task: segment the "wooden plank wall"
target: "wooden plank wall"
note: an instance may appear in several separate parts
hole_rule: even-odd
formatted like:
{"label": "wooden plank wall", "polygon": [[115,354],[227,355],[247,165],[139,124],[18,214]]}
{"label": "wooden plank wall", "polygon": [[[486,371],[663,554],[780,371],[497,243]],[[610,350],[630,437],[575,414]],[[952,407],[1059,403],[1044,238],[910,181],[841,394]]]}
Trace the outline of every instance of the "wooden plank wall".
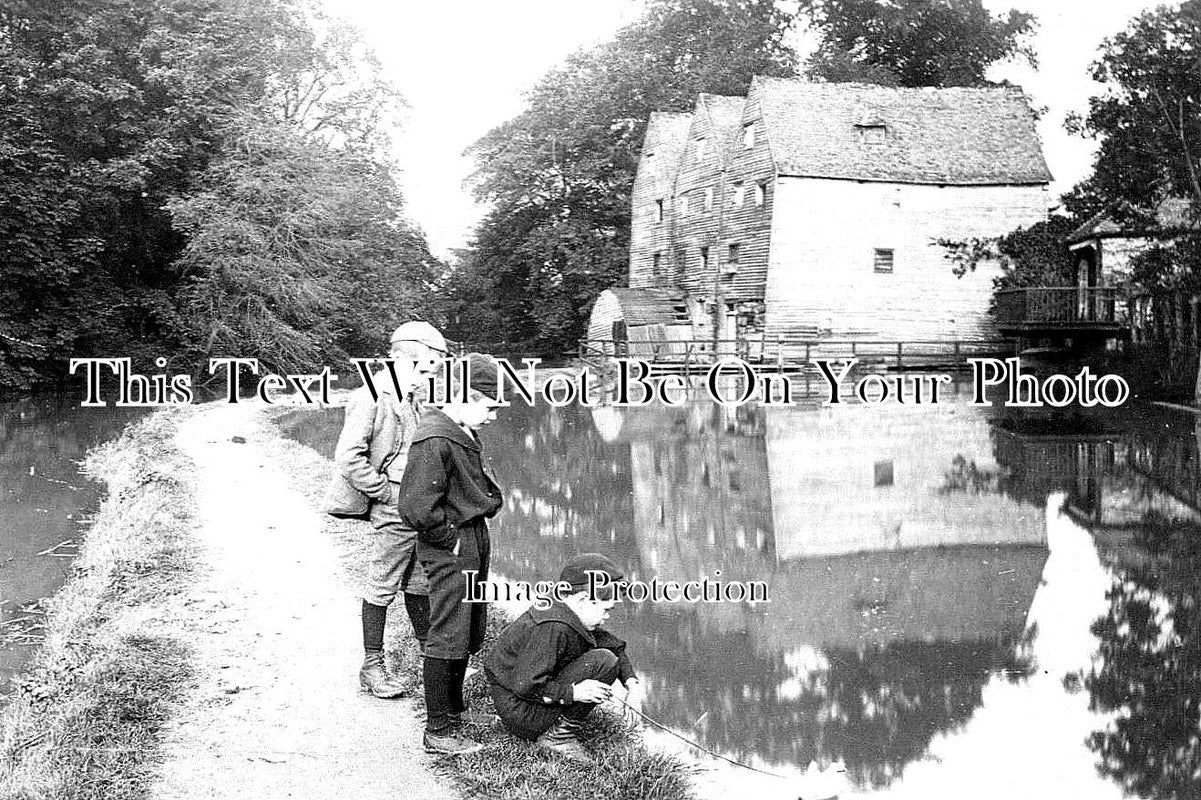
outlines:
{"label": "wooden plank wall", "polygon": [[[629,287],[634,288],[647,288],[659,285],[671,286],[672,271],[672,228],[675,218],[673,195],[680,144],[672,138],[680,123],[663,115],[652,115],[645,139],[632,193]],[[653,267],[654,253],[660,253],[661,276],[658,282],[655,277]],[[662,221],[657,220],[657,200],[663,200],[664,208]]]}

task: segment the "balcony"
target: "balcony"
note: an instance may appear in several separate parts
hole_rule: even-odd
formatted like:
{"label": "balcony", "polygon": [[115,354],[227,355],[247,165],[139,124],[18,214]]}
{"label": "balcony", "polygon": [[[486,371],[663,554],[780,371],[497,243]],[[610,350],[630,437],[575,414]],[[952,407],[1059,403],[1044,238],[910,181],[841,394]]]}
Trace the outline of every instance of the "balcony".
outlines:
{"label": "balcony", "polygon": [[1036,287],[996,291],[995,300],[995,316],[998,327],[1003,334],[1024,336],[1057,335],[1108,338],[1116,337],[1126,325],[1124,303],[1115,287]]}

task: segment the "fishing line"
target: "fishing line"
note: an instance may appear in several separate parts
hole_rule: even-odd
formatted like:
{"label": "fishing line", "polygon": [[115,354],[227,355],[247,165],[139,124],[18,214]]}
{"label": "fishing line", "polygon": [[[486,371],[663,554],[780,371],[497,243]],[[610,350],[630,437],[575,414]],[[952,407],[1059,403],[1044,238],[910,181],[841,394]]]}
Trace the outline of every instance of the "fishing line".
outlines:
{"label": "fishing line", "polygon": [[716,752],[686,737],[649,716],[639,709],[631,705],[621,698],[614,696],[612,698],[657,728],[674,736],[692,747],[696,748],[716,758],[736,766],[775,778],[786,780],[793,780],[793,778],[758,768],[738,761]]}

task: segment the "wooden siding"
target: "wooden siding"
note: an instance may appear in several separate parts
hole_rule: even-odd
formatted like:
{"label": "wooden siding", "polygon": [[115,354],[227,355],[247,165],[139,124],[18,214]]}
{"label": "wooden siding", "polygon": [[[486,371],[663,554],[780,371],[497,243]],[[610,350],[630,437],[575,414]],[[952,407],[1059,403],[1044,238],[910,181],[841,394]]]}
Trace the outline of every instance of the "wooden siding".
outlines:
{"label": "wooden siding", "polygon": [[[668,287],[674,284],[672,225],[677,211],[674,198],[674,187],[681,149],[690,123],[690,114],[656,114],[651,115],[632,191],[629,286],[633,288]],[[654,275],[654,253],[660,253],[660,275]],[[657,200],[663,200],[663,220],[657,218]]]}
{"label": "wooden siding", "polygon": [[[954,276],[941,248],[933,240],[995,236],[1045,219],[1048,199],[1045,186],[937,186],[781,177],[776,180],[771,256],[765,291],[767,335],[772,336],[804,335],[815,328],[835,338],[872,337],[894,340],[958,339],[967,340],[994,339],[998,336],[987,312],[998,265],[988,262],[961,279]],[[894,272],[881,274],[872,269],[876,247],[894,250]]]}
{"label": "wooden siding", "polygon": [[[763,301],[771,243],[771,223],[775,201],[774,181],[775,173],[768,134],[756,96],[751,92],[744,109],[743,124],[752,123],[755,133],[755,143],[751,149],[743,149],[741,127],[730,147],[727,181],[729,188],[725,202],[723,233],[726,245],[721,255],[723,266],[728,253],[728,243],[738,243],[740,252],[737,273],[720,279],[725,301]],[[733,185],[740,180],[744,185],[743,205],[735,208]],[[759,182],[765,184],[765,198],[762,206],[755,205],[754,189]]]}
{"label": "wooden siding", "polygon": [[[711,297],[713,293],[714,269],[712,262],[720,240],[722,182],[724,175],[721,151],[726,145],[702,103],[698,103],[685,148],[681,156],[675,185],[677,214],[674,231],[679,286],[691,294],[701,297]],[[710,247],[710,266],[707,272],[701,270],[701,247]],[[711,208],[705,209],[704,196],[706,188],[714,192]],[[679,215],[680,199],[688,198],[688,215]],[[703,138],[706,142],[705,153],[698,154],[697,143]]]}

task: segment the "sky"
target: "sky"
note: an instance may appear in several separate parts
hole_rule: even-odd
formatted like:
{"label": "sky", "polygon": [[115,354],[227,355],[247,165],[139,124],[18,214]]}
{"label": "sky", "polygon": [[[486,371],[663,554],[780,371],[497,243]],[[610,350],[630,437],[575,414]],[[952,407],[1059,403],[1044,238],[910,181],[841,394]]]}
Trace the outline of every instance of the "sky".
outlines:
{"label": "sky", "polygon": [[[394,138],[410,217],[424,230],[434,253],[442,258],[466,244],[483,212],[463,185],[474,165],[461,152],[491,129],[520,112],[524,93],[541,75],[576,49],[601,41],[638,16],[639,0],[326,0],[331,11],[358,25],[408,103],[405,124]],[[1012,8],[1036,14],[1040,24],[1033,41],[1040,62],[1037,71],[1022,64],[997,64],[988,75],[993,80],[1006,79],[1023,87],[1036,107],[1047,107],[1038,125],[1046,159],[1054,178],[1050,193],[1055,198],[1089,173],[1095,145],[1063,131],[1065,114],[1086,111],[1088,97],[1100,89],[1087,75],[1101,40],[1123,29],[1132,16],[1159,3],[1146,0],[984,0],[985,7],[997,14]]]}

